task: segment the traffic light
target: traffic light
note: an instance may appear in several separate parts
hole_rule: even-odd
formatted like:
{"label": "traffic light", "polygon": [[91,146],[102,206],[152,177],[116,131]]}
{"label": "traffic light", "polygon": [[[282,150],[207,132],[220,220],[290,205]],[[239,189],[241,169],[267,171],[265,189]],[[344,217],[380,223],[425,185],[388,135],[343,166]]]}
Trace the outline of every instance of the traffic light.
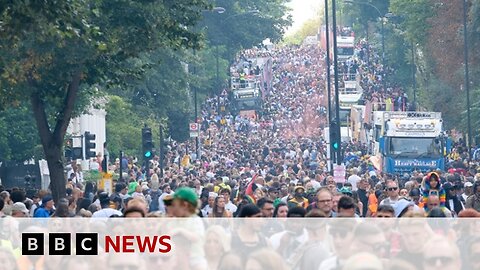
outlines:
{"label": "traffic light", "polygon": [[95,141],[96,135],[91,133],[87,131],[84,133],[85,145],[85,158],[88,159],[95,157],[96,157],[96,152],[95,150],[96,146]]}
{"label": "traffic light", "polygon": [[143,156],[145,160],[150,160],[152,157],[153,159],[153,146],[154,148],[152,137],[152,133],[151,128],[145,127],[142,130],[142,142]]}
{"label": "traffic light", "polygon": [[333,121],[330,124],[330,142],[332,147],[334,151],[337,151],[339,148],[340,147],[339,142],[340,141],[339,138],[337,123]]}

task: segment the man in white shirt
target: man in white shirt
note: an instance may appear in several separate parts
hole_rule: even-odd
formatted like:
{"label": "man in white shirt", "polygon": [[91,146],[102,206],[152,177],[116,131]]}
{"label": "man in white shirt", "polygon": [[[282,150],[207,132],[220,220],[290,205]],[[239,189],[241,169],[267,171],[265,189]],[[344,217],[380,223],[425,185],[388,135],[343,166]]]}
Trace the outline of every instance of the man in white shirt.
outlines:
{"label": "man in white shirt", "polygon": [[164,198],[169,195],[173,195],[174,191],[173,193],[169,184],[164,184],[162,187],[162,193],[159,197],[159,211],[162,213],[166,213],[165,210]]}
{"label": "man in white shirt", "polygon": [[124,215],[118,210],[110,208],[110,198],[108,194],[109,193],[103,192],[99,195],[100,204],[102,208],[102,209],[93,213],[92,218],[108,218],[114,215],[120,216]]}
{"label": "man in white shirt", "polygon": [[347,180],[348,183],[351,183],[352,187],[352,191],[356,191],[357,189],[357,184],[361,179],[362,178],[358,176],[358,168],[353,168],[352,170],[352,174]]}
{"label": "man in white shirt", "polygon": [[232,214],[236,212],[237,210],[237,206],[230,201],[231,193],[229,189],[225,188],[220,191],[220,194],[224,196],[225,200],[225,209],[232,213]]}

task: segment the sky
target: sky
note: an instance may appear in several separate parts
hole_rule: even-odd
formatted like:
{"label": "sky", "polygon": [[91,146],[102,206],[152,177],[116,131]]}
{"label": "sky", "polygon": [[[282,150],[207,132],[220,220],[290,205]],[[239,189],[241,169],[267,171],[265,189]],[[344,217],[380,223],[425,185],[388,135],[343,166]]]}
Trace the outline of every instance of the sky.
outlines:
{"label": "sky", "polygon": [[323,2],[322,0],[291,0],[291,2],[287,5],[293,9],[291,13],[293,21],[293,25],[287,31],[287,35],[292,33],[299,29],[303,24],[307,20],[315,17],[319,9]]}

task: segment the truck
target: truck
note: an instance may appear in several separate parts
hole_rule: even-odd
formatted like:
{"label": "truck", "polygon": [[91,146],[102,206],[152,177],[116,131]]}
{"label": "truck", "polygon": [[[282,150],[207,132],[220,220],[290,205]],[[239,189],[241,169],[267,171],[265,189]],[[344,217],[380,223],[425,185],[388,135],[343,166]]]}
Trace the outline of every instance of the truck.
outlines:
{"label": "truck", "polygon": [[[355,40],[353,31],[337,31],[337,42],[338,62],[344,62],[349,58],[354,56]],[[326,50],[327,46],[326,40],[327,34],[325,25],[322,25],[320,32],[320,47],[324,50]],[[333,52],[334,54],[333,45],[333,32],[331,28],[329,32],[330,52],[330,57],[333,61]],[[347,26],[342,29],[349,29]]]}
{"label": "truck", "polygon": [[263,101],[261,92],[260,87],[260,82],[256,76],[247,76],[243,77],[232,77],[231,82],[232,88],[233,102],[233,106],[236,113],[240,114],[245,111],[254,111],[257,113],[261,111],[263,107]]}
{"label": "truck", "polygon": [[443,128],[443,122],[441,113],[437,112],[406,112],[388,111],[382,112],[375,112],[373,131],[374,154],[379,158],[382,167],[381,170],[387,173],[394,174],[400,174],[409,173],[415,171],[427,172],[435,169],[445,170],[445,158],[450,150],[450,140],[444,135]]}
{"label": "truck", "polygon": [[339,88],[340,118],[340,125],[341,135],[342,141],[352,141],[351,118],[352,106],[358,105],[361,99],[363,94],[363,90],[360,85],[355,79],[355,75],[351,76],[351,75],[346,76],[348,80],[344,80],[342,84]]}

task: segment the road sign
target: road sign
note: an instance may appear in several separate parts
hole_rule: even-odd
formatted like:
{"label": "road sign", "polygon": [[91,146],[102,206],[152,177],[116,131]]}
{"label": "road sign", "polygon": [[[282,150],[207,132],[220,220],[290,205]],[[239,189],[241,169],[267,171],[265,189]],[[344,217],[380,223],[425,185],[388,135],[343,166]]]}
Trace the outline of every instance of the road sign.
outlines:
{"label": "road sign", "polygon": [[199,124],[197,123],[190,123],[189,127],[190,129],[190,131],[199,131]]}
{"label": "road sign", "polygon": [[198,137],[199,135],[199,124],[197,123],[190,123],[189,126],[190,133],[190,137]]}
{"label": "road sign", "polygon": [[113,192],[113,178],[112,180],[113,175],[112,174],[107,172],[108,173],[103,172],[102,174],[102,178],[99,182],[99,188],[102,189],[109,194],[112,194]]}
{"label": "road sign", "polygon": [[334,180],[338,183],[343,183],[345,182],[346,168],[344,164],[340,165],[334,164],[333,168],[333,172]]}

